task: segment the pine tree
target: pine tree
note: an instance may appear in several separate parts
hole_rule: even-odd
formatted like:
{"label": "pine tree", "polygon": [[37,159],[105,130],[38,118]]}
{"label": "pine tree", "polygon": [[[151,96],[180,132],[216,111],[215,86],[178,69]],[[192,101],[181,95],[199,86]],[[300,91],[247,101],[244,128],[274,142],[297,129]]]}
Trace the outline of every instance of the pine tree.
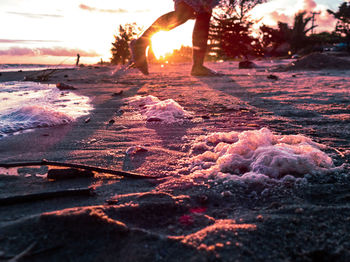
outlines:
{"label": "pine tree", "polygon": [[338,11],[335,12],[331,10],[326,10],[331,14],[338,20],[336,25],[335,32],[340,34],[340,35],[344,37],[347,44],[348,51],[350,51],[350,3],[348,2],[344,2],[339,6]]}
{"label": "pine tree", "polygon": [[118,33],[114,36],[116,42],[112,43],[113,48],[112,46],[111,50],[112,54],[111,63],[114,64],[124,64],[130,60],[130,55],[129,44],[131,40],[137,36],[137,34],[142,30],[138,27],[137,27],[136,23],[130,23],[123,25],[125,26],[120,25]]}

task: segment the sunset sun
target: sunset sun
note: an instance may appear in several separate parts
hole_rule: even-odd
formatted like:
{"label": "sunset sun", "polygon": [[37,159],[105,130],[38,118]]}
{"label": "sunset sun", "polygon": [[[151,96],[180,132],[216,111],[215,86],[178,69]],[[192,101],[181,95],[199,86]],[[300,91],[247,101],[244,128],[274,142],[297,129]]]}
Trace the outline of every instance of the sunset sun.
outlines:
{"label": "sunset sun", "polygon": [[193,22],[191,21],[184,25],[171,31],[161,31],[153,35],[151,42],[152,42],[152,48],[155,55],[157,59],[165,56],[168,54],[172,54],[175,49],[179,49],[183,46],[191,46],[192,36],[191,37],[193,26]]}

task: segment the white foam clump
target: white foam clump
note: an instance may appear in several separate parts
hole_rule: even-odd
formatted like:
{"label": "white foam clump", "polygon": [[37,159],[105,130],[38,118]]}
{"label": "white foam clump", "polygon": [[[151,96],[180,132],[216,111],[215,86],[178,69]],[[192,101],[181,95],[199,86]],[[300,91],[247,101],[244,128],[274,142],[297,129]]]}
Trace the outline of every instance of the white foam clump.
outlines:
{"label": "white foam clump", "polygon": [[48,107],[35,105],[30,106],[25,106],[7,115],[0,117],[0,121],[1,125],[0,133],[11,133],[22,130],[41,127],[47,127],[59,125],[68,123],[73,121],[74,119],[70,116],[62,112],[56,111]]}
{"label": "white foam clump", "polygon": [[128,100],[129,104],[135,107],[139,107],[142,115],[146,118],[147,121],[160,121],[169,124],[177,122],[181,122],[185,119],[191,116],[189,112],[188,112],[180,105],[175,101],[173,99],[169,99],[161,101],[157,97],[150,95],[146,96],[137,96],[133,97]]}
{"label": "white foam clump", "polygon": [[205,136],[201,136],[193,143],[191,151],[191,157],[189,161],[190,167],[190,171],[194,176],[213,175],[220,177],[239,179],[263,179],[267,178],[278,179],[282,178],[287,175],[291,175],[295,177],[301,177],[308,173],[328,171],[335,168],[332,159],[325,153],[320,150],[326,147],[313,141],[309,138],[301,135],[275,135],[268,128],[263,128],[259,130],[239,132],[234,131],[227,133],[215,133]]}

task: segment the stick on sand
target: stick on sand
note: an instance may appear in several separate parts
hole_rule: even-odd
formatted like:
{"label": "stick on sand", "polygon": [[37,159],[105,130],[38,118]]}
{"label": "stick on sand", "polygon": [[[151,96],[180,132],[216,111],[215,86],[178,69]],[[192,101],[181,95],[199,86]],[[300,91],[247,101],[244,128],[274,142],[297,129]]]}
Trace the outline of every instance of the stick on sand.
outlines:
{"label": "stick on sand", "polygon": [[156,177],[139,174],[128,172],[118,170],[114,170],[110,169],[97,167],[93,166],[79,164],[67,163],[51,161],[45,160],[41,160],[43,161],[24,162],[8,163],[0,163],[0,167],[7,168],[19,167],[30,166],[41,166],[45,165],[52,166],[67,167],[78,168],[97,172],[102,173],[110,174],[120,176],[131,178],[158,178],[160,177]]}

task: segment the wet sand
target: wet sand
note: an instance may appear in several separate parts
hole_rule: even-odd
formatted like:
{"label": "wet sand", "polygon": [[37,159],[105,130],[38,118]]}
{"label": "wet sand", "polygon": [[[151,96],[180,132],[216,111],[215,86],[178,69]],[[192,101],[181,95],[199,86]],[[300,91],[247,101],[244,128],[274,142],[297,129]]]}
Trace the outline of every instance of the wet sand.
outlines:
{"label": "wet sand", "polygon": [[[273,64],[257,61],[261,68],[239,70],[236,62],[214,63],[208,64],[214,69],[227,75],[220,77],[191,77],[189,64],[167,65],[151,65],[149,76],[144,76],[135,70],[113,72],[111,67],[85,67],[73,70],[59,70],[50,76],[49,83],[63,82],[74,86],[76,93],[89,96],[95,108],[91,113],[89,122],[84,117],[71,124],[50,128],[44,128],[0,140],[0,162],[35,161],[42,159],[92,165],[163,178],[141,179],[122,178],[99,174],[92,178],[84,178],[61,181],[50,181],[36,174],[46,174],[47,168],[20,168],[17,176],[0,175],[0,197],[72,188],[93,187],[97,195],[52,199],[14,205],[0,206],[0,259],[10,259],[35,243],[22,261],[97,261],[268,261],[349,261],[349,232],[350,208],[349,204],[350,174],[348,165],[350,158],[350,92],[348,71],[330,70],[273,72],[266,71]],[[266,185],[257,183],[243,184],[215,181],[187,184],[176,173],[183,167],[180,160],[188,158],[191,143],[200,135],[219,132],[255,130],[265,127],[279,134],[303,134],[328,147],[326,151],[337,166],[345,165],[342,170],[321,176],[315,173],[306,175],[303,183],[288,181]],[[145,122],[135,109],[125,103],[125,99],[137,95],[153,95],[162,100],[172,98],[192,114],[193,118],[181,124],[167,125],[156,122]],[[31,72],[2,73],[0,81],[21,80]],[[148,151],[132,155],[125,155],[130,146],[144,146]]]}

